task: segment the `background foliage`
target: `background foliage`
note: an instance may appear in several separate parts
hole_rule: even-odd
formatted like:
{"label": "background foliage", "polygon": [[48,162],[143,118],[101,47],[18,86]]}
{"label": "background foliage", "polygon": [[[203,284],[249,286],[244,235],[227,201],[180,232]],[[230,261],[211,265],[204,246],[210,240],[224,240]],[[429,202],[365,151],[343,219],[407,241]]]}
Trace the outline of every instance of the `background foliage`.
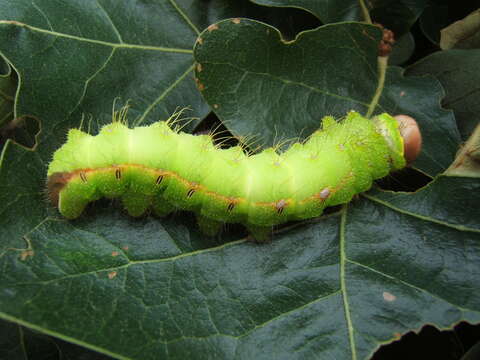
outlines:
{"label": "background foliage", "polygon": [[[148,1],[80,0],[7,0],[0,3],[0,121],[3,144],[0,167],[0,319],[0,358],[68,359],[283,358],[391,359],[413,357],[435,335],[448,339],[431,349],[433,359],[474,359],[466,351],[480,338],[479,329],[471,325],[480,321],[480,269],[480,182],[475,164],[461,165],[453,177],[450,167],[460,148],[478,150],[471,137],[478,120],[479,51],[477,15],[466,16],[480,6],[473,1],[452,10],[445,1],[263,0],[152,0]],[[317,219],[276,229],[273,243],[261,246],[248,242],[243,228],[229,225],[216,239],[200,234],[190,213],[178,213],[162,220],[149,216],[134,220],[125,215],[117,203],[98,201],[77,221],[65,221],[44,199],[45,170],[54,150],[64,142],[67,130],[85,123],[93,134],[111,119],[112,108],[129,103],[131,124],[147,124],[167,117],[175,110],[188,105],[193,120],[185,130],[197,132],[219,126],[240,138],[255,135],[258,145],[267,146],[284,138],[306,137],[317,128],[323,114],[342,116],[348,111],[405,113],[417,118],[424,137],[423,151],[412,168],[382,181],[373,190]],[[383,32],[368,22],[377,22],[394,31],[397,39],[387,69],[377,65],[377,48]],[[420,331],[427,323],[444,330],[458,325],[454,336],[428,327],[421,331],[424,343],[411,333],[401,341],[374,351],[411,331]],[[458,20],[454,27],[439,31]]]}

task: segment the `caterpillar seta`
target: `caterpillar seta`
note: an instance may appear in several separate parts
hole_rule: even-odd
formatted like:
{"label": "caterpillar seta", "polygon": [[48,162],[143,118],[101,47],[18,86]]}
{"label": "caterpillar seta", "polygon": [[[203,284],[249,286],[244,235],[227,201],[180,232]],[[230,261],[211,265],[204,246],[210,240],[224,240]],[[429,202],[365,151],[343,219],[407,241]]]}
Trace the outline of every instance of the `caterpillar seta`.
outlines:
{"label": "caterpillar seta", "polygon": [[338,122],[331,116],[322,118],[322,126],[305,141],[295,143],[282,153],[271,147],[251,156],[240,145],[222,149],[215,145],[210,135],[191,135],[174,128],[171,120],[157,122],[150,125],[132,128],[117,120],[103,127],[98,135],[94,136],[77,129],[70,129],[66,143],[56,151],[48,168],[47,188],[50,200],[67,219],[78,218],[88,203],[101,198],[120,198],[129,215],[140,216],[151,208],[156,215],[164,216],[178,209],[195,212],[201,231],[214,236],[224,223],[242,223],[257,242],[269,241],[273,225],[320,216],[326,207],[349,202],[354,195],[369,189],[373,181],[405,166],[403,141],[397,121],[386,113],[368,119],[351,110],[342,121]]}

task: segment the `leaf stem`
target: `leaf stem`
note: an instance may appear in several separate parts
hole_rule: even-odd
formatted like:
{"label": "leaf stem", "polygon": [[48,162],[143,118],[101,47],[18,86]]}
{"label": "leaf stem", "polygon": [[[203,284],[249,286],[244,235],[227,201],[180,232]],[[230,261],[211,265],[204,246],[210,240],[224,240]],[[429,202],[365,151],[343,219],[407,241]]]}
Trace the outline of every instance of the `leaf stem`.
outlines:
{"label": "leaf stem", "polygon": [[366,22],[370,24],[372,24],[372,20],[370,16],[369,11],[364,1],[365,0],[359,0],[359,4],[363,14],[364,20]]}
{"label": "leaf stem", "polygon": [[368,118],[370,118],[374,112],[379,100],[384,88],[386,73],[388,65],[388,56],[379,56],[377,59],[378,80],[378,85],[374,95],[370,103],[366,116]]}

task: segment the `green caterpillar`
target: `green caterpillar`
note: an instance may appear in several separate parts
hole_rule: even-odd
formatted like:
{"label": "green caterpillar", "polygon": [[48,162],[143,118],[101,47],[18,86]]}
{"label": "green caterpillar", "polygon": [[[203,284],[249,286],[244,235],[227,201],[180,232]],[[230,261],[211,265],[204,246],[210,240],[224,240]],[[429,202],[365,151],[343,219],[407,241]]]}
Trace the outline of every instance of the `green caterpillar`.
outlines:
{"label": "green caterpillar", "polygon": [[280,155],[273,147],[254,155],[247,155],[240,145],[223,150],[213,144],[211,136],[187,134],[173,129],[170,121],[160,121],[149,126],[129,128],[119,120],[103,127],[98,135],[94,136],[76,129],[71,129],[68,134],[68,141],[54,153],[53,160],[49,165],[47,186],[50,198],[65,218],[72,219],[78,217],[88,203],[103,197],[111,198],[120,197],[128,213],[133,216],[140,216],[150,207],[156,215],[164,216],[177,209],[193,211],[203,232],[213,236],[224,223],[243,223],[257,242],[269,241],[272,226],[294,220],[318,217],[326,207],[349,202],[355,194],[369,190],[373,181],[405,166],[403,142],[397,121],[386,113],[370,120],[351,110],[340,123],[328,116],[322,119],[322,128],[311,135],[306,142],[294,144]]}

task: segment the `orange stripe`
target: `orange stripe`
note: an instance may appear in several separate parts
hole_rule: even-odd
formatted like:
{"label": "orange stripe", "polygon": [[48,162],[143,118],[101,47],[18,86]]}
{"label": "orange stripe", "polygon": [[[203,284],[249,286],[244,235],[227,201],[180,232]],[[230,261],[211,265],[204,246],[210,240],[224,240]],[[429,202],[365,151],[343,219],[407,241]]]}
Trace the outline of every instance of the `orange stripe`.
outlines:
{"label": "orange stripe", "polygon": [[[55,173],[49,176],[47,182],[47,187],[50,199],[57,207],[59,193],[70,180],[76,177],[81,177],[88,173],[100,171],[106,172],[111,171],[115,172],[120,169],[135,167],[136,168],[152,172],[157,176],[172,177],[183,183],[187,187],[196,191],[199,190],[219,200],[235,204],[235,205],[246,201],[246,198],[236,197],[228,197],[209,190],[202,185],[195,182],[191,182],[170,171],[155,169],[143,165],[133,164],[125,164],[93,169],[89,168],[75,170],[69,173],[65,172],[61,173]],[[340,190],[344,183],[353,177],[353,173],[351,172],[343,178],[338,186],[334,188],[328,188],[330,192],[327,198],[321,198],[321,191],[305,199],[298,201],[299,204],[302,204],[313,201],[324,201]],[[272,207],[277,210],[279,200],[284,201],[283,208],[295,202],[292,198],[287,199],[282,199],[272,202],[257,202],[253,203],[254,206],[267,207]]]}

